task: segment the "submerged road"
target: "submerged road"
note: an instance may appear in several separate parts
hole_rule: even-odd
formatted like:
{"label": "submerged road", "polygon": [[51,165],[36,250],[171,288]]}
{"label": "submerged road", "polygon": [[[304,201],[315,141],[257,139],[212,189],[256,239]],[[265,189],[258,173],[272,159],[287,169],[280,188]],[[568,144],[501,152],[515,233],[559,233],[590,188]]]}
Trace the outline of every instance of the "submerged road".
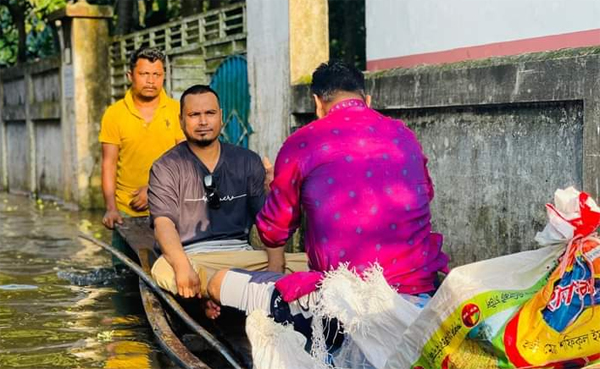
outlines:
{"label": "submerged road", "polygon": [[21,368],[104,368],[108,369],[125,368],[174,368],[173,364],[160,352],[147,325],[139,296],[137,277],[127,273],[115,274],[110,255],[88,242],[77,238],[77,233],[81,231],[93,234],[105,241],[110,241],[110,233],[101,227],[101,213],[77,212],[66,209],[51,201],[35,201],[26,197],[0,193],[0,369]]}

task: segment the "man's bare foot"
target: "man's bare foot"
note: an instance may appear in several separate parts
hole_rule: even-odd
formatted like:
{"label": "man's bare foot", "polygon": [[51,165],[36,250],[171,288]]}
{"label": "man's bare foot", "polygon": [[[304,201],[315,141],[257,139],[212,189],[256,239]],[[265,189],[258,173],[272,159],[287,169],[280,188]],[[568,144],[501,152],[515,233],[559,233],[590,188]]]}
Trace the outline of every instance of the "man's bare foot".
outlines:
{"label": "man's bare foot", "polygon": [[213,319],[213,320],[219,317],[221,312],[221,306],[214,302],[214,301],[207,299],[203,299],[203,306],[205,314],[209,319]]}

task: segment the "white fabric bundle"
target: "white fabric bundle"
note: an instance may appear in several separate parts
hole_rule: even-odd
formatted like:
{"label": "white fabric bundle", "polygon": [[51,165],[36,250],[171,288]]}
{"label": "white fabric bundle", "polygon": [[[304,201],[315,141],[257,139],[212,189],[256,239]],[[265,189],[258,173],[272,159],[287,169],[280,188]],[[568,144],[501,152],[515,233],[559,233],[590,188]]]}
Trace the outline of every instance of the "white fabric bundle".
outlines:
{"label": "white fabric bundle", "polygon": [[341,322],[346,336],[342,348],[333,359],[337,368],[359,369],[368,368],[383,369],[387,360],[393,353],[406,328],[415,320],[421,309],[399,295],[387,284],[381,267],[377,263],[364,272],[362,278],[353,270],[349,270],[347,265],[340,266],[337,270],[327,273],[315,298],[310,300],[317,302],[309,308],[313,316],[313,327],[312,347],[310,356],[303,350],[306,340],[290,326],[284,326],[276,323],[263,312],[255,312],[249,316],[246,328],[252,347],[254,364],[256,369],[279,368],[310,369],[332,368],[328,363],[328,357],[323,336],[323,319],[327,320],[335,318]]}
{"label": "white fabric bundle", "polygon": [[359,348],[370,363],[376,368],[383,368],[387,360],[395,351],[396,342],[400,340],[405,330],[416,318],[421,310],[416,306],[403,298],[389,286],[384,277],[382,268],[377,264],[364,271],[362,278],[357,275],[355,271],[348,270],[347,266],[342,266],[336,270],[327,274],[322,283],[321,290],[322,296],[313,312],[314,316],[321,316],[327,318],[337,318],[342,324],[345,334],[350,337],[348,344],[354,343]]}
{"label": "white fabric bundle", "polygon": [[[550,204],[546,205],[547,210],[548,222],[543,231],[536,234],[535,239],[541,246],[558,245],[567,245],[574,236],[577,228],[570,222],[581,217],[580,202],[580,196],[581,192],[572,187],[564,189],[559,189],[555,191],[554,200],[554,205]],[[591,196],[584,202],[594,212],[599,213],[600,209]]]}
{"label": "white fabric bundle", "polygon": [[283,369],[287,368],[310,369],[316,368],[313,358],[304,350],[307,340],[301,333],[295,331],[291,325],[284,326],[275,322],[262,310],[256,310],[247,317],[246,324],[246,332],[252,345],[252,352],[254,369]]}

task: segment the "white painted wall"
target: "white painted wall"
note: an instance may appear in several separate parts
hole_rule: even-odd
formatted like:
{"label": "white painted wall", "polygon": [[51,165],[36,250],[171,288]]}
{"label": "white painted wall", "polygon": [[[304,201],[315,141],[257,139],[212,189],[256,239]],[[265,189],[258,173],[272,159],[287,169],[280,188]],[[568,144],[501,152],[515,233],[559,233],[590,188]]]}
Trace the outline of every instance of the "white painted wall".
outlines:
{"label": "white painted wall", "polygon": [[288,1],[247,0],[247,55],[249,80],[251,100],[250,123],[255,133],[250,136],[250,148],[262,156],[268,156],[273,163],[280,146],[289,134],[290,108],[289,13]]}
{"label": "white painted wall", "polygon": [[448,50],[464,47],[589,30],[600,29],[600,0],[366,0],[367,60],[374,60]]}

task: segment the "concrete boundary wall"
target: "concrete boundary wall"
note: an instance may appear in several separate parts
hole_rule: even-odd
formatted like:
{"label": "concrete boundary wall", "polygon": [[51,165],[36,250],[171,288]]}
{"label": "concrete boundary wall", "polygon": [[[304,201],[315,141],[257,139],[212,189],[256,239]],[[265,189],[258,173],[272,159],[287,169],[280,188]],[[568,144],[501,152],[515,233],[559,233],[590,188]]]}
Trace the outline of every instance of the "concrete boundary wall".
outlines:
{"label": "concrete boundary wall", "polygon": [[84,208],[101,207],[102,201],[100,186],[100,146],[97,140],[98,130],[103,112],[110,101],[110,92],[106,84],[109,79],[108,49],[109,37],[107,20],[112,17],[112,7],[91,5],[85,2],[68,3],[64,8],[49,15],[49,21],[56,25],[60,46],[60,54],[54,57],[35,61],[0,70],[0,190],[51,198]]}
{"label": "concrete boundary wall", "polygon": [[[574,185],[598,198],[600,167],[600,48],[586,48],[444,65],[382,71],[368,75],[368,92],[373,98],[373,107],[387,115],[402,119],[416,132],[429,159],[429,167],[437,192],[432,207],[434,229],[444,234],[446,250],[456,265],[537,247],[532,237],[547,223],[544,204],[553,200],[555,188]],[[307,86],[298,86],[293,89],[292,110],[297,124],[302,125],[312,119],[313,104]]]}

